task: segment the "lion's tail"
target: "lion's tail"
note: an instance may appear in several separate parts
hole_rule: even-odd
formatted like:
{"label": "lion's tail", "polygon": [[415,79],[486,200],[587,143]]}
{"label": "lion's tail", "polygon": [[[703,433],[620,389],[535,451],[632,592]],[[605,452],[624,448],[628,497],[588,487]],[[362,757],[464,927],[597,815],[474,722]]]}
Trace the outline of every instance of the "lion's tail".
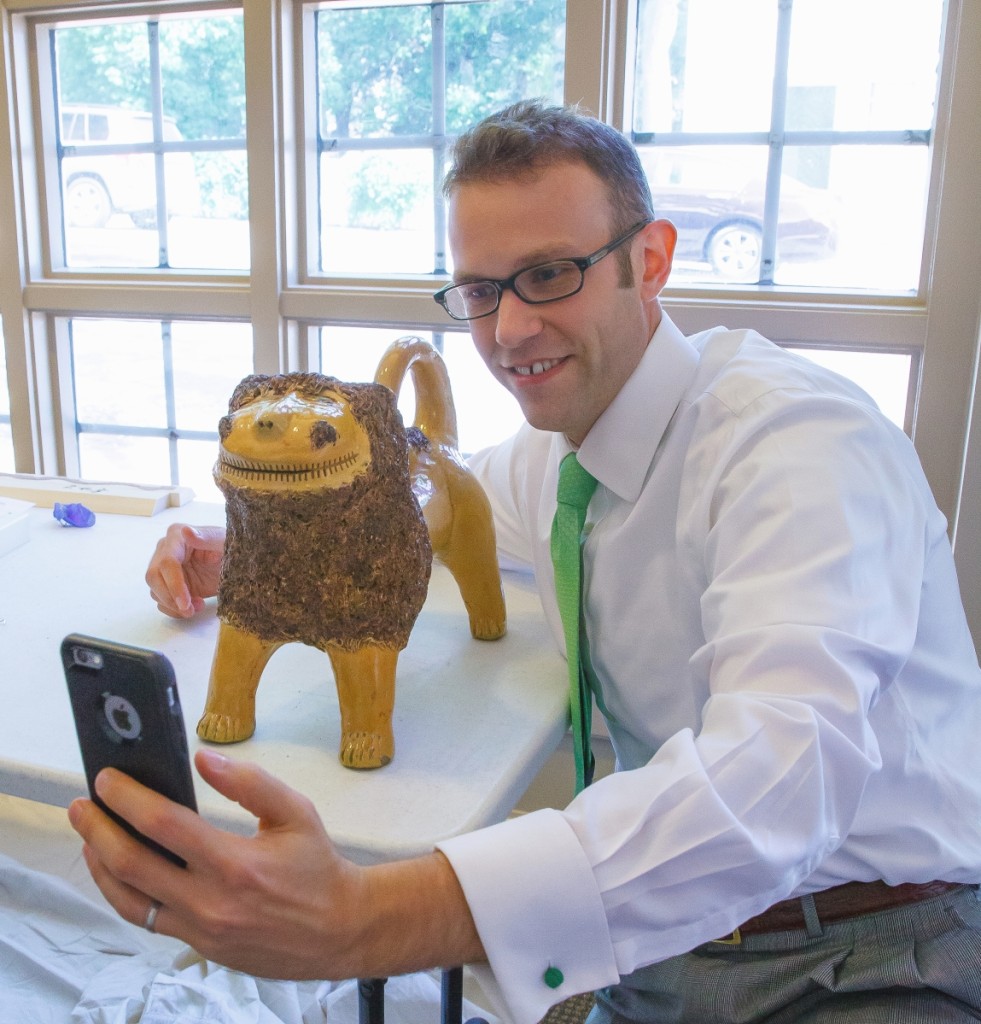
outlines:
{"label": "lion's tail", "polygon": [[447,368],[440,353],[431,343],[417,336],[405,336],[392,343],[382,356],[375,375],[375,382],[385,386],[398,395],[406,374],[411,371],[416,403],[414,422],[413,426],[421,430],[430,441],[447,445],[455,448],[458,444],[457,422]]}

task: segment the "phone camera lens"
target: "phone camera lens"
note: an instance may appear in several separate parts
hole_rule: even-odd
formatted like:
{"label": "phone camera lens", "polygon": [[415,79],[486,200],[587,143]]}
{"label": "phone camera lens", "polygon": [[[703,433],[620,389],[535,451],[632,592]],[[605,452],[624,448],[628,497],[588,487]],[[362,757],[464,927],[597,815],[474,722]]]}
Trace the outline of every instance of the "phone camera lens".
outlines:
{"label": "phone camera lens", "polygon": [[75,647],[73,650],[74,659],[77,664],[87,668],[100,669],[103,667],[103,655],[99,652],[88,648],[80,647]]}

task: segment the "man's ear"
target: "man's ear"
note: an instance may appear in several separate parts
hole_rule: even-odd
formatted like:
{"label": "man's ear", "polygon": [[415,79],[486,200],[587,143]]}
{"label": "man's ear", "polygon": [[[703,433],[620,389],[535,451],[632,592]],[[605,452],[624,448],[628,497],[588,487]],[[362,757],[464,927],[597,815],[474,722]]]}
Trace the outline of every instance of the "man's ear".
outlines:
{"label": "man's ear", "polygon": [[656,297],[666,284],[672,268],[673,256],[677,238],[677,230],[671,222],[666,220],[655,220],[647,225],[639,235],[643,243],[642,256],[644,261],[641,287],[644,297],[648,299]]}

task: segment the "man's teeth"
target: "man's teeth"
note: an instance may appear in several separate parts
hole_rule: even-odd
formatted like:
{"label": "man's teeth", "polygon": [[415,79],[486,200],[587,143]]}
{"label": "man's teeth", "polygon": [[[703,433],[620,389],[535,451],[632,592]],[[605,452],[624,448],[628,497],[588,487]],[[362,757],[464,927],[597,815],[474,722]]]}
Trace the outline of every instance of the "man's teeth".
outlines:
{"label": "man's teeth", "polygon": [[514,372],[520,375],[532,376],[541,374],[558,364],[560,360],[556,359],[535,362],[529,366],[513,366]]}

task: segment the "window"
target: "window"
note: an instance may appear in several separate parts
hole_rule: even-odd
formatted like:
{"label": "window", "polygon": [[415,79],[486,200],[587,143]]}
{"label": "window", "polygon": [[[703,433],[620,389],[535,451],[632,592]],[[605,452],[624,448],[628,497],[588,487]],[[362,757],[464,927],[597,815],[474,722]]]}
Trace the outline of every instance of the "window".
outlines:
{"label": "window", "polygon": [[640,0],[632,131],[651,180],[659,213],[676,223],[680,233],[674,283],[741,282],[914,294],[919,285],[944,6],[943,0],[795,0],[790,4],[755,0]]}
{"label": "window", "polygon": [[11,427],[10,402],[7,378],[5,352],[2,336],[0,334],[0,472],[14,472],[14,453]]}
{"label": "window", "polygon": [[445,227],[440,185],[445,169],[447,148],[453,136],[492,111],[530,95],[562,102],[565,35],[565,0],[483,0],[459,3],[333,3],[315,6],[317,108],[316,125],[319,188],[317,208],[321,227],[318,271],[329,273],[428,274],[446,270]]}
{"label": "window", "polygon": [[241,13],[211,11],[146,18],[122,18],[82,24],[61,22],[39,29],[40,40],[48,42],[56,90],[58,171],[66,267],[213,268],[244,269],[248,266],[248,201],[245,150],[244,63]]}
{"label": "window", "polygon": [[114,320],[74,318],[68,324],[73,372],[74,421],[77,440],[80,476],[111,481],[121,479],[147,484],[178,483],[191,487],[202,500],[221,500],[210,476],[218,448],[218,421],[236,384],[251,371],[250,333],[246,325],[231,323]]}

